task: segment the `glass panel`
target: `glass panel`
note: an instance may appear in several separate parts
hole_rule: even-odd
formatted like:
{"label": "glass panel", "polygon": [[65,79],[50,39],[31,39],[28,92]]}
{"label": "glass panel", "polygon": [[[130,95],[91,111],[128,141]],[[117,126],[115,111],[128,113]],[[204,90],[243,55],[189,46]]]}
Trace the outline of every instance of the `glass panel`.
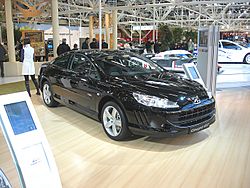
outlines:
{"label": "glass panel", "polygon": [[37,129],[34,122],[28,107],[25,101],[21,102],[4,105],[8,117],[12,128],[15,135],[21,134],[27,132],[32,131]]}
{"label": "glass panel", "polygon": [[69,55],[65,56],[64,56],[57,59],[53,62],[53,65],[56,65],[62,68],[67,69],[68,68],[69,60],[68,62],[69,58]]}

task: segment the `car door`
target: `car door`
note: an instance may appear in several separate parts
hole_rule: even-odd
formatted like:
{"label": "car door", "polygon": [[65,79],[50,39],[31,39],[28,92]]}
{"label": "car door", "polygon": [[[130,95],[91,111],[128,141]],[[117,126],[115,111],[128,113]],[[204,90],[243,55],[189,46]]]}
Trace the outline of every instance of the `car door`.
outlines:
{"label": "car door", "polygon": [[96,106],[98,96],[100,95],[97,82],[99,81],[99,75],[92,62],[85,55],[78,53],[76,53],[72,59],[72,61],[70,69],[71,73],[70,80],[71,87],[73,99],[72,100],[76,105],[85,110],[90,111],[94,111]]}
{"label": "car door", "polygon": [[222,42],[223,51],[226,52],[227,58],[229,63],[230,62],[242,62],[244,55],[242,55],[242,48],[239,46],[235,44],[228,41],[222,41],[221,44]]}
{"label": "car door", "polygon": [[227,52],[223,50],[223,45],[222,47],[221,41],[219,41],[218,50],[218,62],[227,62],[231,59],[228,59],[227,54]]}
{"label": "car door", "polygon": [[52,66],[50,73],[49,72],[50,77],[49,77],[52,88],[53,91],[56,97],[62,100],[65,98],[67,99],[70,98],[70,93],[69,88],[71,87],[69,82],[68,81],[68,76],[70,75],[69,68],[71,58],[71,54],[68,54],[58,58],[53,62],[51,66]]}

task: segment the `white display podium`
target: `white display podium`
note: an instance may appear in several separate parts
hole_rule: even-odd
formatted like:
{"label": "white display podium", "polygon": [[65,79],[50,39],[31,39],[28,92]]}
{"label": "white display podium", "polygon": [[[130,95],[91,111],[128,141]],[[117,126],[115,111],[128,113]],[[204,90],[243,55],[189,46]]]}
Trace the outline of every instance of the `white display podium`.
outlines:
{"label": "white display podium", "polygon": [[60,188],[62,187],[56,164],[54,158],[47,140],[32,103],[29,96],[28,96],[27,92],[18,93],[0,96],[0,123],[2,130],[10,151],[18,173],[22,188]]}

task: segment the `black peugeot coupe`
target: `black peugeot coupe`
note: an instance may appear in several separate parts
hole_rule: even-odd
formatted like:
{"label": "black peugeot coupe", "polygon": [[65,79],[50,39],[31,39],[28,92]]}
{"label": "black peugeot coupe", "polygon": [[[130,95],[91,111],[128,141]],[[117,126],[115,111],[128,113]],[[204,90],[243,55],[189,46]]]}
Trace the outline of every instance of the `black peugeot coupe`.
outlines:
{"label": "black peugeot coupe", "polygon": [[44,102],[48,107],[54,107],[61,103],[73,109],[102,122],[105,133],[112,139],[117,140],[123,140],[132,135],[142,135],[156,137],[166,137],[194,133],[209,127],[215,120],[215,101],[199,83],[181,77],[165,70],[150,60],[141,56],[129,52],[121,51],[98,51],[88,50],[86,51],[72,51],[58,57],[51,62],[41,66],[39,78],[39,82]]}

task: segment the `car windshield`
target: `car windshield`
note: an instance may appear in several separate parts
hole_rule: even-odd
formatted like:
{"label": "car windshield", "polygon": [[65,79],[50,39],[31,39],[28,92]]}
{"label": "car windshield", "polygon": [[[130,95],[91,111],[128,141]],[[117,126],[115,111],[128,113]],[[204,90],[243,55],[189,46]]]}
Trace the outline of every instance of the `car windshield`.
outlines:
{"label": "car windshield", "polygon": [[174,60],[166,59],[151,59],[159,65],[163,67],[172,67],[172,61]]}
{"label": "car windshield", "polygon": [[244,47],[246,48],[250,48],[250,43],[242,42],[239,43],[239,44]]}
{"label": "car windshield", "polygon": [[121,52],[123,53],[113,52],[115,53],[110,53],[104,54],[96,60],[96,62],[103,70],[106,74],[113,76],[139,75],[140,74],[150,74],[155,73],[153,74],[164,72],[164,69],[162,68],[152,61],[146,58],[137,55],[132,53],[127,53]]}

